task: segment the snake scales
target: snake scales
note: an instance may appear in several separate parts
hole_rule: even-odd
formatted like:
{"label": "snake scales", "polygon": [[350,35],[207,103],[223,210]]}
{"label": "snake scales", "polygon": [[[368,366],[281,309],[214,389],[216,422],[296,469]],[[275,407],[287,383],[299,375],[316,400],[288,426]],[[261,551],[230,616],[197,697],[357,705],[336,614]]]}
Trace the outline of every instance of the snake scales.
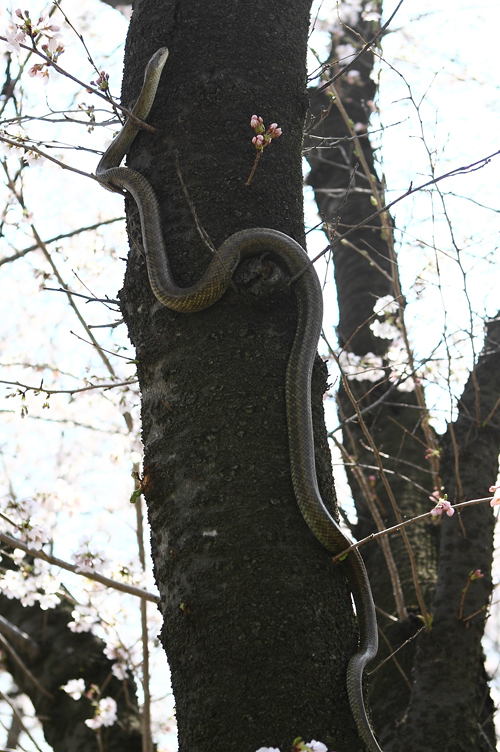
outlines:
{"label": "snake scales", "polygon": [[[296,499],[309,528],[330,553],[337,554],[349,546],[350,542],[324,505],[319,492],[316,475],[311,407],[311,374],[322,324],[322,292],[317,275],[302,247],[288,236],[272,229],[254,228],[237,232],[224,241],[200,281],[190,288],[179,288],[172,278],[161,227],[160,211],[156,195],[149,183],[139,172],[119,166],[140,128],[130,118],[101,159],[96,170],[96,178],[108,191],[128,191],[137,203],[140,216],[143,244],[151,288],[158,300],[169,308],[183,312],[194,312],[210,306],[223,295],[236,268],[244,258],[266,252],[277,256],[292,277],[302,273],[293,286],[298,304],[298,323],[286,373],[286,407],[292,479]],[[369,582],[363,561],[358,551],[354,550],[347,556],[346,563],[359,621],[360,641],[358,650],[349,662],[347,673],[347,688],[351,709],[361,736],[370,752],[381,752],[368,721],[363,699],[362,680],[365,666],[377,654],[378,642],[376,615]],[[153,55],[146,68],[143,87],[132,113],[139,119],[146,120],[153,103],[161,74],[168,55],[167,48],[161,48]]]}

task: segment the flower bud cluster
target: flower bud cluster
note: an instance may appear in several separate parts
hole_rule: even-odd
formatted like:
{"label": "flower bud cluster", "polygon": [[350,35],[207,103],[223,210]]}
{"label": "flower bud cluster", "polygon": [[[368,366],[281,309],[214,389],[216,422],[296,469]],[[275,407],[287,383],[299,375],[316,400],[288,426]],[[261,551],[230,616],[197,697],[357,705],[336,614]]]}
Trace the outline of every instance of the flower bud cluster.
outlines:
{"label": "flower bud cluster", "polygon": [[436,488],[433,494],[429,498],[434,501],[437,497],[438,500],[436,506],[429,512],[433,516],[437,516],[442,515],[443,511],[450,517],[454,515],[455,511],[451,504],[447,499],[446,493],[443,498],[439,496],[439,492]]}
{"label": "flower bud cluster", "polygon": [[256,146],[257,151],[261,151],[271,143],[272,139],[277,138],[282,135],[282,129],[278,127],[277,123],[273,123],[266,129],[263,123],[263,119],[256,115],[252,115],[250,123],[251,126],[255,131],[257,135],[252,138],[252,143]]}
{"label": "flower bud cluster", "polygon": [[90,81],[91,85],[94,86],[102,91],[107,91],[109,88],[109,74],[105,73],[105,71],[100,71],[99,76],[96,81]]}

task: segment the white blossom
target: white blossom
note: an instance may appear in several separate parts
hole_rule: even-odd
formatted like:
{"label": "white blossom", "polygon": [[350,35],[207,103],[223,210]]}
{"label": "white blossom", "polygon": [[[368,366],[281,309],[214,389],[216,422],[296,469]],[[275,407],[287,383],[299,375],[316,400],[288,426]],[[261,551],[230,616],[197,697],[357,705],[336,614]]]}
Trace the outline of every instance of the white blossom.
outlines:
{"label": "white blossom", "polygon": [[93,719],[86,719],[85,723],[89,728],[96,729],[105,726],[110,726],[114,724],[117,719],[117,705],[115,700],[109,696],[100,700],[96,708],[96,713]]}
{"label": "white blossom", "polygon": [[88,632],[92,631],[93,626],[99,622],[99,621],[94,609],[80,605],[72,611],[73,621],[68,622],[68,626],[71,631],[76,633],[83,632]]}
{"label": "white blossom", "polygon": [[14,23],[10,22],[8,28],[5,30],[3,35],[6,37],[7,43],[7,50],[12,51],[20,52],[21,48],[19,44],[25,41],[26,34],[15,25]]}
{"label": "white blossom", "polygon": [[377,319],[370,324],[370,328],[374,335],[374,336],[385,339],[392,340],[399,336],[399,331],[397,327],[390,320],[381,322]]}
{"label": "white blossom", "polygon": [[15,564],[19,566],[22,561],[25,557],[26,556],[26,552],[24,550],[16,548],[13,552],[12,554],[12,558]]}
{"label": "white blossom", "polygon": [[379,22],[381,17],[380,7],[377,1],[367,3],[364,10],[361,15],[364,21],[370,21]]}
{"label": "white blossom", "polygon": [[75,700],[79,700],[85,691],[85,682],[83,678],[70,680],[66,685],[59,687],[69,695]]}
{"label": "white blossom", "polygon": [[397,302],[392,295],[387,295],[380,298],[378,298],[373,307],[373,311],[376,315],[385,314],[393,314],[398,312],[399,306]]}
{"label": "white blossom", "polygon": [[340,367],[349,380],[354,380],[361,381],[366,380],[375,382],[384,377],[385,371],[381,369],[383,365],[381,357],[377,356],[370,352],[363,356],[359,356],[347,351],[342,351],[338,354],[338,358]]}
{"label": "white blossom", "polygon": [[310,748],[313,752],[328,752],[327,746],[323,743],[315,740],[311,740],[306,746]]}
{"label": "white blossom", "polygon": [[361,82],[361,75],[359,71],[354,69],[350,69],[345,75],[346,82],[350,85],[356,84],[360,82]]}
{"label": "white blossom", "polygon": [[60,598],[55,594],[45,593],[44,595],[43,593],[38,595],[38,600],[41,610],[47,610],[53,608],[60,602]]}
{"label": "white blossom", "polygon": [[121,681],[129,677],[128,671],[126,667],[123,663],[115,662],[111,669],[113,674],[117,679]]}
{"label": "white blossom", "polygon": [[106,561],[106,557],[103,551],[97,549],[91,550],[91,536],[85,535],[79,539],[79,546],[75,553],[72,554],[72,558],[76,565],[78,572],[83,572],[96,571],[96,563],[99,562],[103,565]]}
{"label": "white blossom", "polygon": [[42,526],[37,524],[31,524],[26,522],[18,525],[14,528],[16,533],[19,533],[21,541],[27,544],[31,548],[35,550],[41,550],[44,544],[50,542],[50,532]]}
{"label": "white blossom", "polygon": [[130,654],[122,645],[114,646],[110,644],[104,649],[105,655],[111,660],[117,661],[113,665],[112,672],[117,679],[122,680],[128,677],[127,665],[132,662]]}
{"label": "white blossom", "polygon": [[362,4],[361,0],[349,0],[342,3],[340,9],[340,14],[341,20],[351,26],[354,26],[358,23],[362,8]]}

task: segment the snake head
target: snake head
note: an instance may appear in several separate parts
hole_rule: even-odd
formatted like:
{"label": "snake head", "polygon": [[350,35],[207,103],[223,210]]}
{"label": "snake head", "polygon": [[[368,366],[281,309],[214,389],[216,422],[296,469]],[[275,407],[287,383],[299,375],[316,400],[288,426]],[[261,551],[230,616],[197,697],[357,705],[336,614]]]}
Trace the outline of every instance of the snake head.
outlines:
{"label": "snake head", "polygon": [[145,80],[151,77],[155,77],[159,78],[169,55],[169,50],[165,46],[157,50],[151,58],[146,66],[144,78]]}

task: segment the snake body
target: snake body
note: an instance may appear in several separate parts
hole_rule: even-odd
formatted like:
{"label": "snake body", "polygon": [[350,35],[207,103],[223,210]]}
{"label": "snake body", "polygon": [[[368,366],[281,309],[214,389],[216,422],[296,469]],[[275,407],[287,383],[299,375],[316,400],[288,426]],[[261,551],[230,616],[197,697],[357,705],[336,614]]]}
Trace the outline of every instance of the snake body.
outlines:
{"label": "snake body", "polygon": [[[337,554],[352,544],[323,503],[318,487],[315,464],[313,427],[311,409],[311,374],[322,324],[322,292],[318,277],[302,247],[289,236],[272,229],[254,228],[236,232],[223,242],[201,279],[191,288],[179,288],[172,277],[162,231],[159,205],[151,185],[140,173],[119,165],[140,128],[130,118],[100,161],[96,171],[97,180],[108,190],[128,191],[136,201],[140,216],[143,243],[151,289],[158,300],[167,307],[182,312],[195,312],[211,306],[223,295],[238,264],[245,258],[265,252],[276,256],[292,278],[301,275],[293,285],[298,305],[298,323],[286,373],[286,407],[292,480],[296,499],[303,516],[311,531],[329,552]],[[350,660],[347,672],[347,688],[351,709],[360,734],[370,752],[381,752],[368,720],[363,699],[362,681],[365,665],[375,657],[378,647],[377,625],[374,605],[366,569],[358,550],[352,550],[345,559],[359,623],[360,640],[358,650]],[[148,116],[168,53],[165,47],[154,54],[146,69],[142,91],[133,111],[134,115],[143,120]]]}

